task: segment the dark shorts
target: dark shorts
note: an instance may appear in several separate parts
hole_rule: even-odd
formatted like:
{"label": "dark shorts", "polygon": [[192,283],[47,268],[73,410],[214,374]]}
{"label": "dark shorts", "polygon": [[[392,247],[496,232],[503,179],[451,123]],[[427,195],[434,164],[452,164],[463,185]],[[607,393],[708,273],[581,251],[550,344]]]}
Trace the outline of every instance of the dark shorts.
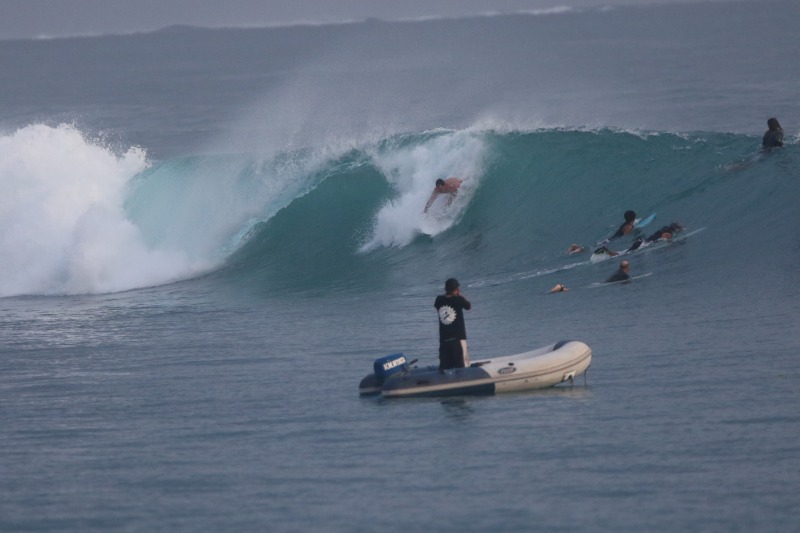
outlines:
{"label": "dark shorts", "polygon": [[464,340],[456,339],[446,341],[440,341],[439,354],[439,361],[440,359],[439,369],[444,370],[454,368],[465,368],[464,357]]}

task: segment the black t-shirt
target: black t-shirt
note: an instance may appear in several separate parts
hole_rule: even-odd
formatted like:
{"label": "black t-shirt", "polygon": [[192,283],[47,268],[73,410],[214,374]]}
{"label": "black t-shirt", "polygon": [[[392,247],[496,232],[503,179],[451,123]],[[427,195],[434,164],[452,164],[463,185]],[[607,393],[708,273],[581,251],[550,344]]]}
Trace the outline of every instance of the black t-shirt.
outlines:
{"label": "black t-shirt", "polygon": [[467,338],[466,333],[464,317],[464,310],[471,310],[471,304],[467,299],[462,296],[454,296],[440,295],[436,297],[434,305],[437,310],[439,319],[439,328],[440,342],[452,340],[462,340]]}

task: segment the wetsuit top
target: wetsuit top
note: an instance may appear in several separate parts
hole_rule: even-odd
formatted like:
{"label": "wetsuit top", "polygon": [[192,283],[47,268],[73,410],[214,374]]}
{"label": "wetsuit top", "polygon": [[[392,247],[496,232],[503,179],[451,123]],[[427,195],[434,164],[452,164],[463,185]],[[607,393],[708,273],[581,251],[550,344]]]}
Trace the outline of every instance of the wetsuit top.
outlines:
{"label": "wetsuit top", "polygon": [[672,234],[674,232],[670,226],[664,226],[648,237],[646,238],[647,242],[653,242],[658,240],[662,238],[663,233],[668,233]]}
{"label": "wetsuit top", "polygon": [[636,250],[644,243],[644,239],[640,237],[635,240],[628,249],[628,252]]}
{"label": "wetsuit top", "polygon": [[462,296],[449,295],[440,295],[436,297],[434,305],[437,310],[439,319],[439,330],[440,342],[466,339],[466,333],[464,317],[464,310],[471,310],[471,304],[467,299]]}
{"label": "wetsuit top", "polygon": [[618,269],[615,273],[610,276],[606,281],[606,283],[616,282],[628,280],[630,279],[630,275],[626,273],[621,269]]}
{"label": "wetsuit top", "polygon": [[633,227],[633,222],[627,222],[627,221],[621,225],[618,229],[609,239],[613,239],[618,238],[624,236],[626,227],[629,226]]}
{"label": "wetsuit top", "polygon": [[762,141],[762,145],[768,148],[775,147],[779,147],[783,146],[783,129],[777,129],[775,130],[768,130],[764,135]]}

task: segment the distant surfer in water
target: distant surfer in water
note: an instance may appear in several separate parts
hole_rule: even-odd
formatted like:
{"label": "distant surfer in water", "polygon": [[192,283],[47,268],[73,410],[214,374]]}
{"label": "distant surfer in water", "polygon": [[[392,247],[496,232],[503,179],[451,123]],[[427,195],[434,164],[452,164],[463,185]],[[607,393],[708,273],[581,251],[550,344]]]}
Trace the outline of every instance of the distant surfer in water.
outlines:
{"label": "distant surfer in water", "polygon": [[424,208],[424,212],[427,212],[430,207],[439,195],[444,194],[450,194],[450,197],[447,202],[447,207],[451,204],[457,192],[463,181],[456,177],[450,177],[446,179],[438,179],[436,180],[434,189]]}
{"label": "distant surfer in water", "polygon": [[580,245],[574,243],[568,248],[567,253],[570,255],[583,252],[584,251],[584,247]]}
{"label": "distant surfer in water", "polygon": [[609,241],[623,236],[628,234],[634,229],[636,218],[636,214],[633,210],[629,210],[624,213],[624,219],[625,221],[611,237],[609,237]]}
{"label": "distant surfer in water", "polygon": [[768,128],[762,139],[762,146],[766,149],[784,146],[783,137],[783,131],[777,119],[773,117],[767,120]]}
{"label": "distant surfer in water", "polygon": [[[609,249],[604,245],[613,240],[629,234],[634,229],[636,221],[636,213],[632,210],[627,210],[624,214],[624,218],[625,220],[615,233],[608,238],[597,243],[603,245],[593,253],[608,253],[613,256],[618,254]],[[570,255],[583,252],[585,248],[577,244],[573,244],[568,248],[567,253]]]}
{"label": "distant surfer in water", "polygon": [[549,290],[549,293],[564,292],[569,291],[569,288],[562,284],[559,283]]}
{"label": "distant surfer in water", "polygon": [[636,213],[632,210],[627,210],[624,214],[624,218],[625,220],[615,233],[608,238],[598,243],[600,245],[604,245],[611,241],[626,235],[633,231],[636,223]]}
{"label": "distant surfer in water", "polygon": [[655,242],[659,240],[668,240],[673,238],[675,234],[684,229],[684,228],[679,222],[672,222],[669,226],[664,226],[649,236],[645,238],[640,237],[635,240],[628,249],[623,252],[617,252],[610,249],[604,245],[596,249],[593,253],[596,254],[606,254],[612,257],[619,255],[622,253],[631,252],[640,248],[643,244]]}
{"label": "distant surfer in water", "polygon": [[638,249],[643,243],[651,243],[660,240],[668,240],[673,238],[676,233],[683,230],[684,228],[679,222],[672,222],[669,226],[664,226],[651,235],[646,238],[639,238],[629,247],[627,251],[632,251]]}
{"label": "distant surfer in water", "polygon": [[445,281],[445,294],[436,296],[434,305],[437,311],[439,320],[439,336],[440,340],[439,349],[439,371],[454,368],[463,368],[469,366],[469,361],[466,343],[466,333],[464,317],[464,310],[471,310],[471,303],[461,294],[458,279],[450,278]]}
{"label": "distant surfer in water", "polygon": [[606,283],[625,281],[630,280],[630,276],[628,272],[629,266],[629,262],[626,260],[622,260],[619,267],[606,281]]}
{"label": "distant surfer in water", "polygon": [[594,250],[593,254],[605,254],[611,256],[609,257],[613,257],[619,255],[620,255],[621,252],[617,252],[613,250],[612,250],[605,245],[604,245]]}

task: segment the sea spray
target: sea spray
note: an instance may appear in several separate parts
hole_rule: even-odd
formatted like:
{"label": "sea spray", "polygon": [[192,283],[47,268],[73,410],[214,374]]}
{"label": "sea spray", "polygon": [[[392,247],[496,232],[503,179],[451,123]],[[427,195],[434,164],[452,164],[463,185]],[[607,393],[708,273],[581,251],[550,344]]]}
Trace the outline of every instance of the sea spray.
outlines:
{"label": "sea spray", "polygon": [[[421,142],[397,146],[393,143],[385,143],[371,152],[374,164],[380,169],[397,194],[385,203],[376,214],[371,237],[360,247],[363,253],[381,246],[406,246],[420,233],[436,235],[452,227],[462,215],[479,184],[486,153],[486,147],[479,133],[465,131],[441,133]],[[465,180],[449,207],[436,213],[422,213],[437,179],[443,179],[452,176]]]}
{"label": "sea spray", "polygon": [[183,278],[208,266],[189,262],[181,252],[149,248],[145,245],[137,228],[128,220],[122,207],[126,183],[148,166],[144,151],[135,147],[118,156],[100,143],[88,139],[74,127],[67,125],[58,126],[32,125],[0,138],[0,184],[4,192],[0,205],[0,295],[37,294],[65,294],[119,291]]}

